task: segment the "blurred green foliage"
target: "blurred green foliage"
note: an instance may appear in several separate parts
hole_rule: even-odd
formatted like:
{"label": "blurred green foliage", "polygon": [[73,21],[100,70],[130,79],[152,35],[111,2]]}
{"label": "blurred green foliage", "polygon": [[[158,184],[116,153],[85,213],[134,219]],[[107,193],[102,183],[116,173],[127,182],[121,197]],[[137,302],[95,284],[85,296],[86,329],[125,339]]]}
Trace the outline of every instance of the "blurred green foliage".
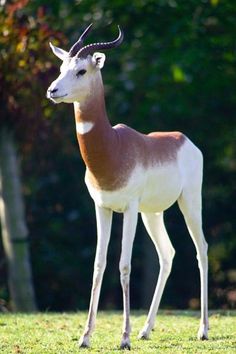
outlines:
{"label": "blurred green foliage", "polygon": [[[48,85],[57,75],[59,64],[48,49],[48,41],[68,49],[88,23],[93,22],[94,28],[89,40],[108,40],[113,37],[118,23],[125,32],[125,40],[121,47],[108,53],[103,75],[106,92],[107,108],[112,124],[123,122],[143,132],[155,130],[181,130],[201,148],[205,159],[205,169],[203,193],[204,209],[204,228],[209,247],[210,278],[209,291],[211,307],[235,307],[236,297],[236,217],[236,121],[235,117],[236,107],[236,3],[229,0],[191,0],[187,1],[167,0],[112,1],[98,0],[51,1],[37,0],[30,2],[21,0],[8,2],[0,8],[0,58],[1,124],[9,124],[15,129],[19,143],[19,150],[23,165],[24,189],[27,206],[27,221],[30,229],[33,269],[38,302],[41,309],[65,310],[87,307],[88,303],[96,241],[95,216],[92,202],[83,182],[84,166],[79,153],[74,131],[73,108],[67,105],[54,106],[44,98]],[[166,224],[173,244],[177,251],[171,276],[161,305],[172,307],[198,307],[199,288],[197,263],[195,259],[195,251],[179,211],[175,207],[167,211]],[[118,214],[115,218],[101,303],[103,307],[118,307],[121,303],[118,268],[120,248],[121,218]],[[143,226],[139,225],[133,255],[132,290],[131,299],[133,307],[142,307],[144,302],[143,286],[148,285],[145,271],[151,255],[155,257],[150,248]],[[2,262],[0,268],[2,276],[0,297],[6,298],[6,271]],[[158,273],[158,263],[152,272]]]}

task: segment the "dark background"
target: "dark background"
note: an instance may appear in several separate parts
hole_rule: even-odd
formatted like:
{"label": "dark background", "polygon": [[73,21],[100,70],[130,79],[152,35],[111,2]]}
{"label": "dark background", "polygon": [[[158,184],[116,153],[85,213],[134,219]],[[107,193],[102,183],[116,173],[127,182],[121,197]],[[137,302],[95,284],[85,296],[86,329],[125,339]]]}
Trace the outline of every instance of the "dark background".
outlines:
{"label": "dark background", "polygon": [[[46,88],[58,75],[60,62],[53,56],[48,45],[49,41],[68,50],[84,28],[93,21],[94,27],[88,41],[112,40],[116,35],[118,23],[125,32],[124,43],[118,48],[106,53],[107,57],[103,73],[108,113],[112,124],[122,122],[142,132],[178,130],[182,131],[202,150],[204,157],[203,213],[204,231],[209,247],[209,303],[211,308],[235,308],[236,298],[236,203],[236,113],[236,2],[223,0],[190,0],[186,1],[164,0],[137,0],[129,3],[125,0],[31,1],[8,1],[0,8],[0,51],[1,63],[0,86],[1,104],[0,127],[7,125],[15,134],[22,171],[22,181],[30,239],[31,258],[37,302],[40,310],[71,310],[84,309],[88,307],[96,242],[96,231],[94,206],[84,183],[84,165],[77,145],[72,105],[54,105],[45,99]],[[161,303],[161,308],[199,308],[199,277],[195,250],[179,210],[175,205],[165,214],[167,229],[176,252],[172,272]],[[132,308],[144,308],[149,305],[158,273],[159,265],[154,249],[141,222],[139,222],[132,259],[131,298]],[[117,214],[114,218],[107,268],[102,289],[101,307],[105,309],[121,308],[121,295],[118,267],[120,253],[122,216]],[[0,297],[8,302],[7,270],[3,249],[0,247]]]}

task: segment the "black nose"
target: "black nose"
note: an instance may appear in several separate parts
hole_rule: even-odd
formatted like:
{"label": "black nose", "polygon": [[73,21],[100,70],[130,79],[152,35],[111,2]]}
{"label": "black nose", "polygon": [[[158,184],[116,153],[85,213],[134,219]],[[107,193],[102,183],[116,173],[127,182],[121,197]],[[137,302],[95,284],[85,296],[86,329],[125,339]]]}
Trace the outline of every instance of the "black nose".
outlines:
{"label": "black nose", "polygon": [[51,93],[54,93],[58,91],[58,89],[55,89],[51,90],[47,90]]}

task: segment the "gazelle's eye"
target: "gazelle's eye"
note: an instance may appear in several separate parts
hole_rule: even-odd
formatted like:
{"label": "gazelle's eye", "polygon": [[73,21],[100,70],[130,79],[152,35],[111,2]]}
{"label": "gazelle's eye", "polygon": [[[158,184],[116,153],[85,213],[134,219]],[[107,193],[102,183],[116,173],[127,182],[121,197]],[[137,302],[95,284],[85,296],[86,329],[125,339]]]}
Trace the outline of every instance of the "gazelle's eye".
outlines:
{"label": "gazelle's eye", "polygon": [[84,69],[82,69],[78,71],[76,75],[77,77],[82,76],[86,73],[86,70]]}

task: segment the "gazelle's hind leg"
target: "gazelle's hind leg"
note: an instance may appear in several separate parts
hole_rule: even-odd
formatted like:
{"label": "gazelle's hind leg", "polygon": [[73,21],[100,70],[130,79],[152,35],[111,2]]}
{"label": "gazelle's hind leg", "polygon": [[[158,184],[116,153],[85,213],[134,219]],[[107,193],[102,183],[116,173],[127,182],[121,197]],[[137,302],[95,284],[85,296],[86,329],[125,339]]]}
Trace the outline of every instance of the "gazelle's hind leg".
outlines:
{"label": "gazelle's hind leg", "polygon": [[159,275],[155,291],[147,319],[143,328],[139,334],[139,339],[148,339],[150,332],[154,326],[156,314],[158,309],[163,292],[166,282],[171,270],[172,262],[175,252],[173,248],[166,230],[163,219],[163,213],[142,213],[142,218],[145,226],[156,248],[159,257],[160,269]]}
{"label": "gazelle's hind leg", "polygon": [[185,221],[190,234],[195,246],[197,252],[197,256],[198,264],[200,272],[201,296],[201,316],[200,325],[198,333],[198,338],[203,340],[208,338],[208,328],[209,326],[208,319],[208,261],[207,252],[208,246],[205,240],[202,228],[201,188],[200,183],[193,186],[184,189],[178,201],[179,206],[184,216]]}

